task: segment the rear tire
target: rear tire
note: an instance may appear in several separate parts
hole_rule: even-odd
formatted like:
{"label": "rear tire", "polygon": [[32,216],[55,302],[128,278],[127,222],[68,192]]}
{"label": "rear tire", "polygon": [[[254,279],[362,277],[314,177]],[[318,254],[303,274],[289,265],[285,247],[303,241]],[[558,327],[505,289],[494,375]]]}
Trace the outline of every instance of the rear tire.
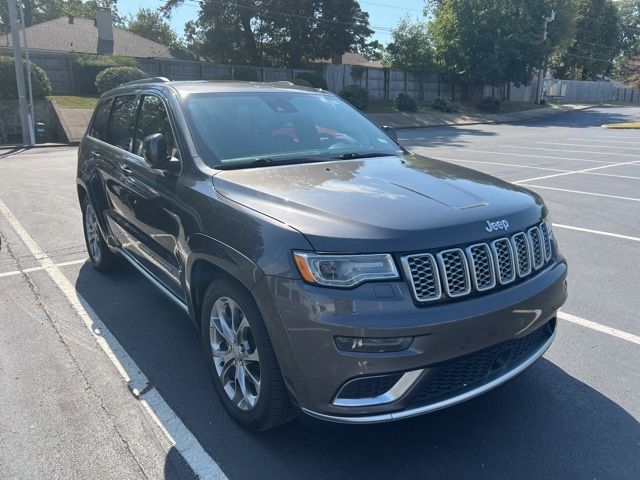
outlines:
{"label": "rear tire", "polygon": [[202,340],[206,359],[217,395],[227,411],[239,424],[248,429],[256,431],[268,430],[291,419],[292,410],[282,375],[262,316],[251,294],[240,284],[230,279],[223,278],[211,284],[204,295],[201,314]]}
{"label": "rear tire", "polygon": [[98,223],[97,216],[88,196],[85,196],[82,203],[83,219],[83,226],[85,241],[89,258],[94,268],[100,272],[106,272],[116,270],[122,268],[122,259],[116,254],[111,251],[103,237]]}

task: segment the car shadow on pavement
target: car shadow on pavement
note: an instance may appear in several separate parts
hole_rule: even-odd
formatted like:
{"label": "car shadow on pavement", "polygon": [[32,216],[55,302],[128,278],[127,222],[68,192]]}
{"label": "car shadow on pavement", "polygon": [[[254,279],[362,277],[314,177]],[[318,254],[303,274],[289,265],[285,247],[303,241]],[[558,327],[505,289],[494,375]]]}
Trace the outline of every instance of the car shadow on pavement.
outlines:
{"label": "car shadow on pavement", "polygon": [[[570,375],[548,360],[542,359],[514,380],[480,397],[448,409],[396,423],[362,426],[327,424],[304,418],[265,433],[251,433],[237,426],[227,415],[215,396],[202,355],[200,336],[187,317],[139,274],[130,269],[107,275],[97,274],[87,262],[79,270],[75,285],[77,290],[98,315],[205,449],[231,479],[286,478],[305,479],[435,478],[640,478],[640,423],[609,398]],[[182,471],[176,449],[167,458],[167,478],[176,478],[175,472]]]}

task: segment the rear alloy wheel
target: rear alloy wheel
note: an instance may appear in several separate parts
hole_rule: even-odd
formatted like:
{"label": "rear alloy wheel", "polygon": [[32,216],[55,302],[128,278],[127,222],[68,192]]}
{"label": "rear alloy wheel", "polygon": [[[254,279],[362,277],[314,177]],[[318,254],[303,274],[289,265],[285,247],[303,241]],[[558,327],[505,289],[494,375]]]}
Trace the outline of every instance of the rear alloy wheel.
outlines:
{"label": "rear alloy wheel", "polygon": [[257,431],[267,430],[287,421],[293,416],[287,392],[269,336],[260,311],[253,297],[243,286],[232,279],[226,277],[216,281],[209,286],[203,298],[201,315],[202,338],[205,355],[208,363],[215,390],[228,413],[244,427]]}
{"label": "rear alloy wheel", "polygon": [[97,215],[88,197],[83,200],[83,223],[85,240],[88,254],[92,264],[98,271],[104,272],[113,270],[119,268],[122,264],[121,259],[109,249],[102,235],[99,225]]}

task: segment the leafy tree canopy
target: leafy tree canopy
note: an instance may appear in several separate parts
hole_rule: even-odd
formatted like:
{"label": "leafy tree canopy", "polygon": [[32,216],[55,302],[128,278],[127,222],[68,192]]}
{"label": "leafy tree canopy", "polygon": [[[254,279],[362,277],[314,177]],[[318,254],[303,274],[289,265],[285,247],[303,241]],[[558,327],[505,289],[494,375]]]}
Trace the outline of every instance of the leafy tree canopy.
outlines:
{"label": "leafy tree canopy", "polygon": [[617,55],[619,46],[619,29],[620,19],[616,5],[612,0],[574,0],[576,7],[576,22],[575,37],[566,50],[553,58],[551,64],[554,75],[560,78],[591,80],[610,71],[613,60]]}
{"label": "leafy tree canopy", "polygon": [[428,29],[425,23],[418,21],[412,21],[410,17],[406,15],[393,30],[392,35],[393,41],[387,45],[384,57],[384,64],[389,67],[405,69],[411,71],[420,72],[428,70],[433,68],[433,49],[430,41]]}
{"label": "leafy tree canopy", "polygon": [[[369,27],[368,13],[362,11],[357,0],[236,0],[232,2],[222,2],[211,0],[201,0],[197,19],[187,23],[185,30],[186,39],[190,49],[221,63],[227,63],[299,67],[306,61],[322,58],[330,58],[337,62],[346,51],[354,50],[375,56],[380,49],[380,43],[367,41],[373,32]],[[185,0],[167,0],[163,7],[167,13]]]}
{"label": "leafy tree canopy", "polygon": [[177,36],[163,15],[158,10],[152,10],[148,8],[140,7],[136,13],[125,18],[125,27],[131,32],[153,41],[169,46],[179,46],[179,41]]}

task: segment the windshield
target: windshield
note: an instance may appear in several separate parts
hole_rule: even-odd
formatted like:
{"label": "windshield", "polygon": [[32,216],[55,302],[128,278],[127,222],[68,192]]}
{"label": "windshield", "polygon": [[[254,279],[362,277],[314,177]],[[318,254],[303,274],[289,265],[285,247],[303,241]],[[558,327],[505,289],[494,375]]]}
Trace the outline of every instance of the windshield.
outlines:
{"label": "windshield", "polygon": [[184,101],[185,114],[200,156],[209,164],[215,166],[229,166],[247,164],[260,160],[267,160],[271,163],[302,161],[336,158],[346,154],[369,154],[392,155],[402,154],[402,149],[380,129],[352,107],[334,95],[321,93],[287,92],[228,92],[222,93],[190,94]]}

